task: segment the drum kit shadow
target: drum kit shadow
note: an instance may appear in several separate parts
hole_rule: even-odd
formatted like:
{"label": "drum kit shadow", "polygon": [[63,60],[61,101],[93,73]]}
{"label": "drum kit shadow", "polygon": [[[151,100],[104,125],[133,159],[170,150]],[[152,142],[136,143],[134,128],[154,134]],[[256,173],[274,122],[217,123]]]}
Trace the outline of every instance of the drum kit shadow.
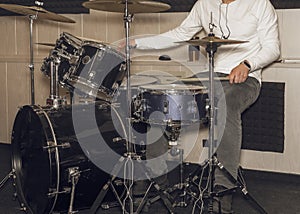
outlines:
{"label": "drum kit shadow", "polygon": [[[140,162],[143,158],[136,149],[134,131],[147,133],[147,126],[152,124],[166,126],[169,133],[168,138],[171,146],[175,145],[178,137],[178,131],[182,125],[209,122],[209,146],[214,142],[214,130],[215,118],[213,62],[214,54],[220,45],[243,43],[243,41],[231,40],[224,40],[214,36],[212,32],[206,38],[182,42],[186,44],[205,46],[209,56],[210,70],[208,94],[206,88],[188,85],[151,85],[138,87],[138,95],[133,98],[130,67],[131,63],[129,33],[130,24],[135,13],[150,13],[168,10],[170,6],[164,3],[145,0],[126,0],[122,1],[112,0],[105,1],[90,1],[82,3],[85,8],[106,11],[124,13],[125,39],[125,54],[119,52],[108,44],[80,38],[65,32],[60,35],[55,44],[47,43],[36,43],[42,45],[52,47],[49,56],[44,59],[41,70],[46,76],[50,77],[50,95],[46,102],[46,106],[35,105],[34,96],[34,75],[32,29],[34,20],[40,18],[59,22],[74,23],[72,19],[44,10],[42,2],[36,2],[37,6],[25,6],[5,4],[0,4],[1,8],[20,14],[28,16],[30,21],[30,62],[29,66],[31,74],[31,105],[21,107],[14,122],[12,137],[12,170],[1,182],[0,188],[9,178],[13,178],[17,194],[22,210],[29,213],[75,213],[79,210],[89,213],[96,213],[103,202],[115,200],[122,209],[123,213],[140,213],[146,203],[146,198],[149,189],[153,186],[156,190],[158,195],[170,213],[175,213],[168,191],[162,191],[160,187],[151,177],[147,169],[143,169],[144,175],[150,184],[145,196],[135,211],[132,196],[133,174],[135,164]],[[59,95],[59,85],[68,88],[71,93],[93,97],[95,101],[82,104],[75,104],[68,105]],[[127,81],[126,86],[126,101],[120,101],[117,95],[125,76]],[[217,161],[213,155],[213,146],[209,147],[209,164],[213,166]],[[213,197],[212,181],[210,181],[209,198]],[[116,108],[115,102],[120,102],[123,108]],[[213,167],[209,168],[212,174]],[[155,111],[161,114],[155,115]]]}

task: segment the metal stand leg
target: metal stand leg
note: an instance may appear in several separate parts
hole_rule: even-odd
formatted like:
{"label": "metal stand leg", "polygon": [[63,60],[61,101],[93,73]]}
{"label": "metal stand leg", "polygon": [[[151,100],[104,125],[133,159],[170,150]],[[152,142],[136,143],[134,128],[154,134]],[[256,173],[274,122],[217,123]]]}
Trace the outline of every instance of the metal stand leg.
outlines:
{"label": "metal stand leg", "polygon": [[[112,176],[102,188],[92,206],[90,209],[82,213],[91,214],[96,214],[102,204],[103,201],[109,189],[111,189],[115,196],[119,204],[122,208],[123,213],[127,213],[125,214],[132,213],[137,214],[141,212],[144,207],[146,203],[153,203],[158,200],[161,199],[166,207],[170,213],[174,213],[174,211],[171,203],[169,199],[170,195],[165,191],[163,191],[159,185],[151,178],[150,177],[148,172],[143,168],[142,170],[144,171],[147,178],[150,183],[149,186],[135,212],[133,209],[133,203],[131,200],[129,204],[129,212],[125,209],[126,203],[126,197],[123,201],[117,192],[113,183],[116,178],[116,176]],[[120,171],[126,160],[125,158],[121,157],[118,163],[114,168],[111,174],[116,175]],[[146,200],[148,199],[148,195],[152,187],[153,187],[157,190],[158,196],[152,199]],[[131,199],[132,192],[130,187],[128,191],[126,196],[127,198]]]}
{"label": "metal stand leg", "polygon": [[75,189],[78,182],[80,176],[80,172],[78,167],[73,167],[75,168],[69,168],[69,182],[71,182],[72,183],[71,194],[69,207],[68,212],[68,214],[72,214],[77,212],[78,211],[73,211],[73,207],[75,196]]}
{"label": "metal stand leg", "polygon": [[14,176],[14,170],[11,171],[1,180],[0,185],[0,189],[5,185],[8,180]]}
{"label": "metal stand leg", "polygon": [[216,156],[214,156],[213,159],[214,164],[219,168],[232,183],[236,185],[236,187],[228,190],[226,190],[216,194],[217,198],[218,196],[222,196],[231,193],[237,189],[238,188],[239,188],[246,198],[250,200],[250,201],[259,212],[259,213],[263,214],[267,214],[267,213],[264,209],[250,194],[247,189],[245,185],[240,182],[239,180],[234,178],[229,172],[218,160]]}

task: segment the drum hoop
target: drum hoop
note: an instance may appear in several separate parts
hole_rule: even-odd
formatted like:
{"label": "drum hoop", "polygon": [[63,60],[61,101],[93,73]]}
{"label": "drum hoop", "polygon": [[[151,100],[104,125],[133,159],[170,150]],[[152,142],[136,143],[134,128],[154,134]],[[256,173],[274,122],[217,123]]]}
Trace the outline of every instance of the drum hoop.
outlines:
{"label": "drum hoop", "polygon": [[125,60],[125,54],[122,54],[124,53],[118,51],[114,48],[107,44],[100,43],[93,41],[83,41],[82,44],[82,48],[84,48],[86,46],[94,47],[98,49],[108,50],[108,51],[112,52],[116,55],[123,60]]}
{"label": "drum hoop", "polygon": [[[47,143],[47,145],[52,147],[52,149],[55,149],[55,153],[56,171],[56,189],[55,189],[57,193],[59,191],[60,181],[60,167],[59,160],[60,160],[59,156],[58,145],[55,133],[50,119],[47,113],[42,107],[38,106],[36,107],[38,107],[36,111],[38,111],[37,114],[37,116],[38,114],[41,121],[40,115],[42,114],[45,118],[48,125],[51,131],[51,133],[53,140],[54,145],[49,145],[49,136],[48,136],[44,126],[43,127],[44,132],[46,137]],[[57,201],[58,195],[59,194],[54,194],[54,200],[51,208],[49,213],[53,213],[52,212],[54,209]],[[48,148],[48,152],[50,155],[51,151],[51,148]],[[41,123],[43,123],[42,120]],[[51,169],[51,166],[50,167]]]}
{"label": "drum hoop", "polygon": [[[47,114],[44,109],[40,106],[36,105],[25,105],[27,106],[22,106],[17,114],[21,113],[22,109],[27,108],[34,112],[42,125],[43,131],[47,140],[47,146],[50,146],[49,143],[49,138],[48,134],[45,129],[45,122],[48,124],[51,130],[51,134],[56,145],[57,145],[57,141],[55,136],[53,127]],[[59,188],[60,169],[59,164],[59,155],[58,151],[57,146],[52,146],[51,144],[51,147],[55,148],[55,159],[57,171],[57,176],[56,181],[57,179],[56,187],[55,191],[58,192]],[[12,161],[12,165],[16,173],[17,187],[20,187],[17,185],[21,184],[18,177],[20,168],[19,164],[20,160],[16,160],[13,154]],[[22,201],[23,204],[24,202],[24,207],[28,209],[32,212],[31,208],[28,203],[24,194],[23,189],[22,189],[16,193],[21,195],[18,196]],[[51,206],[50,213],[54,210],[58,196],[58,194],[55,194],[54,199],[49,202]],[[51,171],[51,166],[52,164],[50,162],[49,167]],[[15,125],[14,124],[13,130],[15,129]],[[50,148],[48,148],[48,153],[50,150]],[[47,119],[44,121],[43,120],[43,119]]]}
{"label": "drum hoop", "polygon": [[145,122],[149,124],[158,125],[168,125],[178,123],[182,125],[189,125],[197,123],[201,123],[200,124],[204,122],[205,121],[204,119],[196,120],[197,119],[193,120],[158,120],[150,119],[146,119],[143,117],[141,117],[141,119],[144,123]]}
{"label": "drum hoop", "polygon": [[[110,90],[107,88],[101,85],[97,85],[91,82],[89,82],[85,79],[79,76],[80,77],[73,76],[75,77],[68,76],[67,79],[70,82],[75,84],[73,85],[80,84],[89,89],[90,91],[89,95],[95,96],[96,98],[98,93],[103,93],[109,97],[104,100],[106,101],[111,101],[112,97],[113,99],[113,93],[114,95],[115,91]],[[79,90],[81,89],[79,88],[78,88]],[[75,88],[74,85],[73,87]]]}
{"label": "drum hoop", "polygon": [[[175,89],[177,88],[171,89],[158,89],[148,88],[151,86],[149,85],[145,86],[141,86],[137,89],[143,93],[147,92],[151,94],[160,95],[188,95],[192,96],[198,94],[203,94],[208,93],[207,88],[203,86],[198,86],[200,87],[196,89],[189,89],[188,87],[185,89]],[[163,84],[162,86],[164,86]]]}
{"label": "drum hoop", "polygon": [[[69,33],[65,32],[64,32],[60,35],[59,39],[64,38],[66,39],[66,41],[69,45],[76,44],[76,47],[75,48],[79,49],[82,44],[83,41],[79,38]],[[77,40],[79,41],[76,41]]]}

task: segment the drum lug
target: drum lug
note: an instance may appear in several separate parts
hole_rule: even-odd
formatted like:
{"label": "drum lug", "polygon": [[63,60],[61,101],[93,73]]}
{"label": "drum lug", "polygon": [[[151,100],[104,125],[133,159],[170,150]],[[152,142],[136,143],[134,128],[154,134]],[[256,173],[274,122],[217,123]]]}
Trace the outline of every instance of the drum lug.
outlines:
{"label": "drum lug", "polygon": [[189,103],[188,104],[188,113],[195,114],[199,111],[198,110],[197,104],[195,100],[194,100]]}
{"label": "drum lug", "polygon": [[167,114],[169,111],[169,104],[168,100],[165,100],[163,103],[163,113]]}
{"label": "drum lug", "polygon": [[80,174],[79,167],[70,167],[72,168],[68,168],[68,181],[71,182],[73,181],[71,180],[75,178],[77,181],[80,176]]}
{"label": "drum lug", "polygon": [[91,81],[95,78],[96,72],[97,71],[93,71],[93,70],[89,72],[88,75],[88,81],[93,82]]}
{"label": "drum lug", "polygon": [[43,148],[44,150],[49,149],[59,148],[59,147],[64,149],[66,148],[70,148],[71,146],[69,142],[66,142],[62,144],[58,145],[54,144],[56,143],[52,141],[49,141],[47,142],[48,146],[44,146]]}
{"label": "drum lug", "polygon": [[27,210],[27,208],[23,202],[22,204],[21,202],[19,211],[21,211],[26,212]]}
{"label": "drum lug", "polygon": [[140,104],[140,111],[143,112],[147,110],[147,103],[145,99],[141,99]]}

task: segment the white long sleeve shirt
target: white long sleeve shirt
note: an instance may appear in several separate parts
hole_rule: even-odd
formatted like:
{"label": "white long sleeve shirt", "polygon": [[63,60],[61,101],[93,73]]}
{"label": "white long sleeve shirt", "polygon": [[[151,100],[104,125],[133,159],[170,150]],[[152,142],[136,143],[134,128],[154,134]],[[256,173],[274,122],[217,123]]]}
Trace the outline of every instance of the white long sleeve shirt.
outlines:
{"label": "white long sleeve shirt", "polygon": [[261,81],[261,69],[276,60],[280,54],[280,45],[278,31],[277,16],[275,10],[269,0],[236,0],[228,4],[223,4],[221,0],[198,0],[195,4],[187,17],[179,27],[162,34],[154,36],[136,39],[137,48],[142,49],[160,49],[167,48],[178,45],[176,42],[189,40],[197,33],[203,29],[207,33],[209,33],[209,25],[211,22],[211,12],[213,19],[213,24],[216,26],[212,32],[218,37],[222,37],[222,30],[224,36],[230,35],[228,39],[248,41],[247,43],[227,45],[223,45],[219,47],[215,55],[215,65],[214,70],[222,73],[229,74],[231,70],[246,59],[251,64],[251,72],[249,75]]}

